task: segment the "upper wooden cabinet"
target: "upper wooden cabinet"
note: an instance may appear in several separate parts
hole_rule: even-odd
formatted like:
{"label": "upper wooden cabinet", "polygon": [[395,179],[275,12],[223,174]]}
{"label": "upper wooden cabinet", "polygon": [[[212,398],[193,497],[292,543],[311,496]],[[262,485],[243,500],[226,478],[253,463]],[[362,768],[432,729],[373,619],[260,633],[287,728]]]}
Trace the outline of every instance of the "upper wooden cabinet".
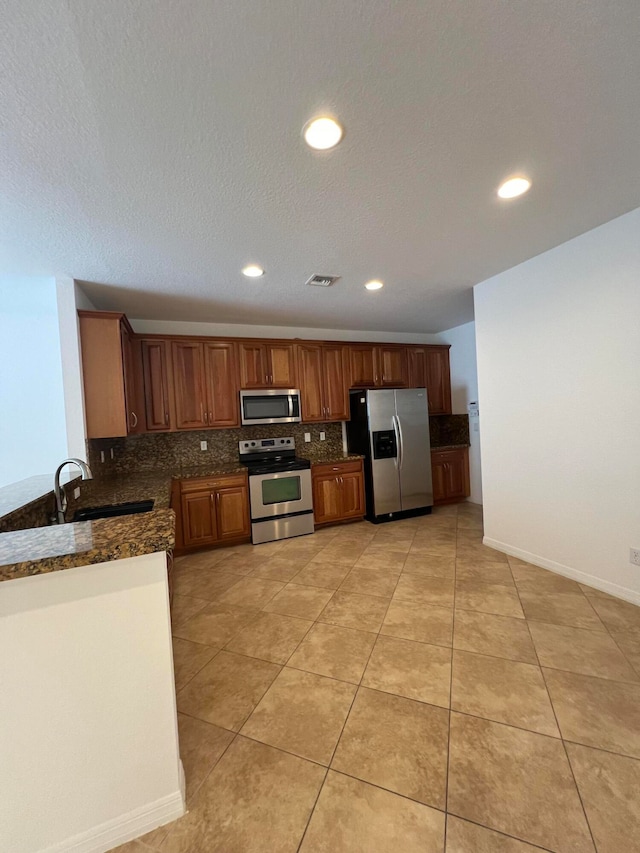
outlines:
{"label": "upper wooden cabinet", "polygon": [[156,339],[141,339],[140,343],[142,359],[146,431],[165,431],[171,429],[171,407],[170,402],[168,356],[169,344],[166,340]]}
{"label": "upper wooden cabinet", "polygon": [[429,345],[423,346],[407,347],[409,370],[409,387],[426,387],[427,391],[429,411],[430,415],[451,414],[451,393],[449,355],[449,345]]}
{"label": "upper wooden cabinet", "polygon": [[396,345],[379,345],[359,344],[350,346],[351,387],[406,387],[408,382],[407,352],[405,347]]}
{"label": "upper wooden cabinet", "polygon": [[139,345],[125,316],[121,313],[106,312],[78,311],[79,316],[87,438],[105,438],[125,436],[143,430],[142,413],[139,403],[140,380],[139,371]]}
{"label": "upper wooden cabinet", "polygon": [[241,388],[246,389],[271,387],[296,388],[295,352],[293,344],[275,342],[254,342],[240,341],[239,346]]}
{"label": "upper wooden cabinet", "polygon": [[224,341],[174,341],[172,343],[173,379],[175,394],[176,428],[181,429],[194,429],[212,427],[231,427],[239,425],[236,346],[234,342]]}
{"label": "upper wooden cabinet", "polygon": [[349,419],[348,378],[348,347],[339,345],[309,344],[297,345],[298,376],[300,384],[303,422],[314,422],[334,420],[341,421]]}

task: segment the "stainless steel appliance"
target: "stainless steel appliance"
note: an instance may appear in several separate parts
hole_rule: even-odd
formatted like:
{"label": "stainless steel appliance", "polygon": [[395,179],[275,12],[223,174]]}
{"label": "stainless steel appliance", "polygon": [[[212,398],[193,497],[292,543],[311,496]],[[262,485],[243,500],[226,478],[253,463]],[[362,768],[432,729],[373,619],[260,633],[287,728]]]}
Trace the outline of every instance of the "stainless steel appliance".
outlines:
{"label": "stainless steel appliance", "polygon": [[248,467],[252,534],[252,542],[256,544],[313,533],[314,523],[312,496],[311,464],[309,460],[298,458],[295,454],[295,441],[293,437],[283,437],[239,442],[239,452],[240,462]]}
{"label": "stainless steel appliance", "polygon": [[296,389],[264,389],[262,390],[240,390],[241,421],[243,425],[256,425],[301,422],[300,391]]}
{"label": "stainless steel appliance", "polygon": [[408,515],[430,512],[433,500],[427,396],[426,388],[412,389],[351,390],[350,395],[350,420],[347,427],[348,452],[364,454],[365,488],[368,520],[377,522]]}

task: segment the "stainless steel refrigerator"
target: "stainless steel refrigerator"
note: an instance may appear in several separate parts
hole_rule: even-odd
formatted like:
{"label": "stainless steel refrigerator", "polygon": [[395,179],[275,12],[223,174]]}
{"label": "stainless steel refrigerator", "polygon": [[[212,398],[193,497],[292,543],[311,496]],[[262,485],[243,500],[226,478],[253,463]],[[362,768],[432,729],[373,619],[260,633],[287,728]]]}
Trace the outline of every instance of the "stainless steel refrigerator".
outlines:
{"label": "stainless steel refrigerator", "polygon": [[347,425],[348,452],[362,454],[365,458],[365,487],[368,519],[378,522],[402,516],[429,512],[433,503],[433,496],[427,394],[426,388],[408,389],[350,390],[350,420]]}

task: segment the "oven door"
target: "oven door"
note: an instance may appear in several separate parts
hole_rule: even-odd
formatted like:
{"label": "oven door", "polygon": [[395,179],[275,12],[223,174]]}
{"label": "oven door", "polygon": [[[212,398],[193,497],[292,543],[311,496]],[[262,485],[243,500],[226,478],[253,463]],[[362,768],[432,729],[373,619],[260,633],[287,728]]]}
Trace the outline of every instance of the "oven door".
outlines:
{"label": "oven door", "polygon": [[263,390],[240,391],[241,421],[243,425],[255,424],[259,425],[297,422],[301,422],[300,403],[300,391],[295,389],[265,389]]}
{"label": "oven door", "polygon": [[249,477],[251,516],[252,521],[303,512],[313,511],[311,469],[302,469],[292,471],[253,475]]}

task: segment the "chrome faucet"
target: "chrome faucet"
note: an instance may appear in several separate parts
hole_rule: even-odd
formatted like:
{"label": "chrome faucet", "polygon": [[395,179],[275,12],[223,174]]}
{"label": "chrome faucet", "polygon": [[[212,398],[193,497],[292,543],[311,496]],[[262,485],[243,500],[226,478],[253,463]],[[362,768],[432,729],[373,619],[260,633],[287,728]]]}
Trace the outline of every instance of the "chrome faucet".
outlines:
{"label": "chrome faucet", "polygon": [[60,485],[60,474],[63,467],[68,464],[72,463],[76,465],[80,468],[82,475],[82,480],[94,479],[91,470],[87,463],[77,458],[70,458],[63,461],[57,468],[54,479],[54,489],[56,505],[56,518],[58,524],[65,524],[65,513],[67,506],[67,500],[64,487]]}

